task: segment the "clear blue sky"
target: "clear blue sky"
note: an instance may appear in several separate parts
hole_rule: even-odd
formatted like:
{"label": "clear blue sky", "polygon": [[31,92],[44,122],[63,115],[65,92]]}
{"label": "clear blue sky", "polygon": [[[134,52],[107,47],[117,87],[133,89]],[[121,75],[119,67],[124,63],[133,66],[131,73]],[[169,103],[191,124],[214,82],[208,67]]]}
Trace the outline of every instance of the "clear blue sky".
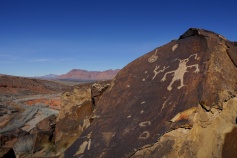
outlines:
{"label": "clear blue sky", "polygon": [[157,47],[176,39],[190,27],[194,27],[208,29],[223,35],[230,40],[237,41],[237,11],[235,1],[225,0],[221,1],[195,0],[197,1],[187,0],[165,0],[161,1],[157,0],[119,0],[115,1],[111,0],[106,1],[104,0],[0,0],[0,73],[21,76],[39,76],[49,74],[64,74],[72,69],[101,70],[122,68],[133,60]]}

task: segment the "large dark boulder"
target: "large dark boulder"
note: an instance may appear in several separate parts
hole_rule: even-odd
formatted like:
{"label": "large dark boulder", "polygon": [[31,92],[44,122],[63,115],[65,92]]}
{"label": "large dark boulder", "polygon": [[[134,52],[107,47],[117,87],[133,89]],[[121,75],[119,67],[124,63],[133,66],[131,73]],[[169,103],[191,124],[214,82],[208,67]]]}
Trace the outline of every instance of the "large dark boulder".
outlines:
{"label": "large dark boulder", "polygon": [[237,90],[237,71],[236,64],[237,48],[236,43],[227,40],[222,36],[212,32],[200,29],[190,29],[178,38],[165,45],[155,49],[132,62],[120,71],[112,82],[110,86],[100,99],[95,111],[96,118],[93,122],[82,134],[65,152],[65,157],[78,157],[82,156],[91,158],[98,157],[162,157],[221,157],[225,135],[231,131],[236,125],[237,107],[237,99],[235,98]]}

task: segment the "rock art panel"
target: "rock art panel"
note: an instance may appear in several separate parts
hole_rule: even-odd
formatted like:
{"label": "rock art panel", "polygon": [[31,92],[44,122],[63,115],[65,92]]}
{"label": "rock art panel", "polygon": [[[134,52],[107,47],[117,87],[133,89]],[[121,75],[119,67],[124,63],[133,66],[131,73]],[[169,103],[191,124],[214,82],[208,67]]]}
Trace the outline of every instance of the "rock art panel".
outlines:
{"label": "rock art panel", "polygon": [[[132,157],[220,157],[222,145],[225,133],[231,130],[226,128],[236,126],[236,110],[233,110],[233,105],[227,107],[232,108],[223,113],[216,105],[223,104],[236,95],[237,91],[237,73],[237,69],[229,55],[234,49],[228,49],[225,41],[216,34],[209,31],[198,29],[190,29],[182,35],[178,39],[156,49],[135,60],[122,69],[113,81],[109,90],[104,93],[95,108],[95,115],[98,116],[88,128],[84,130],[82,134],[65,152],[65,157],[73,158],[79,157],[102,158],[119,157],[123,158]],[[81,146],[85,141],[88,142],[83,152],[78,152]],[[90,148],[86,147],[89,143],[87,135],[92,132],[90,139],[91,139]],[[231,47],[237,47],[232,42],[228,42]],[[176,50],[174,46],[178,44]],[[204,103],[208,108],[204,108]],[[223,110],[227,109],[224,105]],[[202,142],[206,142],[204,146]]]}

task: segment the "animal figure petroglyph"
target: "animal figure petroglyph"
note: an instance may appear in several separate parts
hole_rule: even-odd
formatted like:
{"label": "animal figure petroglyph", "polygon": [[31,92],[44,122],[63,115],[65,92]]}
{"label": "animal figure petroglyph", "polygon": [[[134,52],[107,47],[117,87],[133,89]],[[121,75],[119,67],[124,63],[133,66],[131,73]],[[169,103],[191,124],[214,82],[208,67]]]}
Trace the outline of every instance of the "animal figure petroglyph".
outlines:
{"label": "animal figure petroglyph", "polygon": [[163,69],[162,69],[158,71],[157,71],[160,67],[161,66],[156,66],[154,70],[153,69],[154,75],[152,79],[153,81],[157,75],[158,74],[161,72],[164,72],[168,67],[169,69],[169,66],[167,67],[164,66]]}
{"label": "animal figure petroglyph", "polygon": [[194,56],[194,59],[198,60],[197,54],[192,54],[194,55],[191,55],[187,58],[182,60],[180,59],[175,59],[179,61],[179,65],[177,69],[173,71],[166,72],[164,76],[161,80],[161,82],[165,81],[166,79],[167,74],[169,74],[173,73],[173,78],[171,82],[167,88],[168,91],[172,90],[172,84],[176,81],[180,80],[180,86],[178,86],[178,89],[182,88],[184,85],[183,81],[184,79],[184,74],[189,71],[186,70],[189,68],[194,67],[197,69],[193,72],[198,74],[199,70],[198,64],[191,65],[187,66],[187,62],[188,63],[190,58],[193,56]]}

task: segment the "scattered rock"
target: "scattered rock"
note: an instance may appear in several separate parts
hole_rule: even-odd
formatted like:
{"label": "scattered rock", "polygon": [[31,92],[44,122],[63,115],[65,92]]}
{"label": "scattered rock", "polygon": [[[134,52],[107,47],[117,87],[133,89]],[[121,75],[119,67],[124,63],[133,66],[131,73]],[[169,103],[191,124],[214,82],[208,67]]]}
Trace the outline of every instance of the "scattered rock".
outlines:
{"label": "scattered rock", "polygon": [[56,117],[57,116],[53,115],[47,118],[46,118],[37,124],[35,129],[34,129],[32,133],[34,133],[34,140],[33,153],[34,153],[43,149],[43,147],[44,149],[46,144],[53,144],[54,142],[54,134],[56,122]]}
{"label": "scattered rock", "polygon": [[27,154],[31,153],[31,154],[33,153],[34,141],[34,134],[28,134],[30,135],[20,136],[18,137],[17,141],[14,145],[13,148],[17,156],[18,155],[22,153]]}
{"label": "scattered rock", "polygon": [[[54,134],[56,118],[58,111],[53,109],[60,109],[60,96],[63,91],[68,90],[69,86],[64,84],[63,82],[50,81],[38,79],[11,76],[5,75],[1,75],[0,78],[0,141],[0,147],[9,148],[13,148],[15,152],[18,157],[32,157],[32,154],[39,157],[46,156],[52,156],[48,153],[54,149]],[[57,108],[51,107],[53,106],[57,106]],[[54,155],[56,153],[50,152]]]}

